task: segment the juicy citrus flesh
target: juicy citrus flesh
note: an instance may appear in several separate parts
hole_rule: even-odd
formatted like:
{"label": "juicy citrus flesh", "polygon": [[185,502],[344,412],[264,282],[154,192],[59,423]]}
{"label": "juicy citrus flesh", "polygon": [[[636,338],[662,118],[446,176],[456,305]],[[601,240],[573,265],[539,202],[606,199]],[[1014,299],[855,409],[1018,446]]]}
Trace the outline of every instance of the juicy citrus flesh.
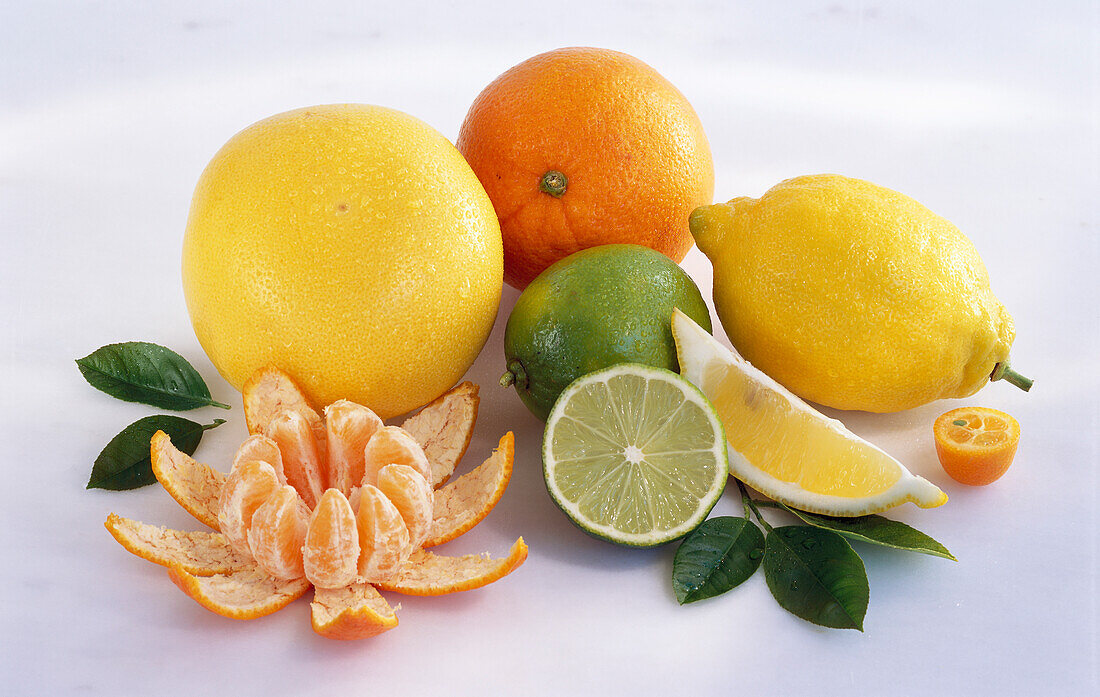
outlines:
{"label": "juicy citrus flesh", "polygon": [[1001,411],[984,407],[962,407],[946,412],[936,419],[933,429],[938,457],[948,475],[960,483],[976,486],[989,484],[1003,476],[1014,459],[1020,435],[1019,423],[1013,416]]}
{"label": "juicy citrus flesh", "polygon": [[851,498],[877,495],[897,483],[901,473],[891,458],[880,451],[868,447],[831,428],[823,428],[820,416],[793,407],[789,399],[762,386],[743,371],[729,365],[714,362],[705,369],[701,389],[710,396],[723,424],[737,425],[726,429],[729,445],[751,462],[762,463],[770,475],[784,482],[796,483],[808,492]]}
{"label": "juicy citrus flesh", "polygon": [[[349,498],[355,488],[378,484],[377,491],[391,502],[406,527],[412,548],[419,546],[431,532],[433,492],[428,480],[432,470],[420,445],[399,427],[379,427],[382,421],[365,407],[341,400],[325,413],[337,423],[320,430],[310,427],[311,417],[297,409],[272,414],[265,433],[278,446],[289,484],[279,487],[273,467],[266,463],[247,461],[231,473],[222,494],[219,521],[226,520],[229,539],[251,553],[261,568],[278,579],[304,577],[319,588],[339,588],[357,580],[361,566],[375,578],[394,560],[407,560],[406,542],[395,536],[391,525],[363,525]],[[336,434],[337,441],[320,448],[315,433]],[[337,471],[346,488],[329,488],[320,492]],[[244,443],[250,452],[259,449],[255,440]],[[351,481],[347,475],[356,470],[361,473],[359,481]],[[356,444],[362,444],[362,454],[357,457],[352,451]],[[384,548],[391,543],[398,547],[392,553]],[[362,507],[362,490],[355,500]],[[320,452],[325,451],[328,460],[322,462]],[[361,539],[361,532],[375,537]]]}
{"label": "juicy citrus flesh", "polygon": [[839,516],[856,516],[879,512],[910,500],[923,508],[941,505],[948,499],[938,487],[908,471],[900,462],[845,428],[842,423],[824,416],[733,351],[726,348],[684,314],[675,313],[673,323],[683,376],[701,389],[713,403],[723,423],[730,450],[729,461],[730,473],[764,494],[800,510]]}
{"label": "juicy citrus flesh", "polygon": [[[598,48],[562,48],[536,56],[511,68],[488,85],[474,101],[460,129],[457,144],[485,188],[499,216],[504,240],[504,280],[520,290],[551,264],[578,250],[609,243],[634,243],[648,246],[680,262],[692,244],[686,223],[692,208],[712,201],[714,173],[710,149],[700,121],[685,97],[654,69],[630,55]],[[567,189],[557,197],[541,190],[539,184],[550,171],[564,175]]]}
{"label": "juicy citrus flesh", "polygon": [[564,391],[548,419],[543,451],[545,479],[552,498],[575,523],[592,534],[622,544],[653,547],[688,533],[705,517],[724,488],[728,472],[725,444],[719,420],[699,391],[672,372],[633,364],[622,364],[580,378]]}
{"label": "juicy citrus flesh", "polygon": [[348,585],[356,580],[360,553],[359,533],[355,513],[346,496],[337,489],[328,489],[322,496],[317,506],[312,513],[302,551],[304,576],[317,588],[339,588]]}
{"label": "juicy citrus flesh", "polygon": [[[317,589],[312,606],[314,630],[328,638],[351,639],[373,636],[398,624],[393,611],[371,584],[413,595],[438,595],[480,587],[505,576],[522,564],[528,551],[521,537],[503,559],[486,554],[450,557],[418,551],[401,511],[379,487],[363,482],[345,491],[327,488],[311,511],[293,485],[282,483],[276,468],[285,458],[277,443],[261,434],[292,411],[309,426],[302,438],[326,439],[330,432],[349,443],[366,442],[379,430],[374,419],[353,418],[330,430],[288,375],[268,367],[244,391],[251,436],[240,447],[229,477],[177,451],[166,434],[158,432],[150,443],[155,473],[166,490],[199,520],[217,528],[222,508],[245,525],[247,549],[238,552],[223,533],[188,532],[159,528],[110,514],[105,526],[125,549],[144,559],[168,567],[172,581],[205,608],[229,618],[249,619],[274,612],[304,593],[311,584]],[[444,505],[435,516],[433,486],[423,473],[442,486],[467,447],[477,409],[477,386],[464,382],[406,421],[433,459],[423,466],[424,451],[410,460],[416,465],[392,464],[381,468],[379,480],[415,516],[414,527],[431,533],[425,544],[440,544],[464,533],[485,517],[502,495],[512,471],[514,436],[508,432],[493,455],[477,468],[449,483],[439,495]],[[315,444],[328,466],[321,475],[331,482],[331,459],[344,456],[324,440]],[[346,404],[339,408],[357,414],[360,405]],[[256,501],[267,489],[273,492],[257,507]],[[412,480],[414,492],[402,490]]]}
{"label": "juicy citrus flesh", "polygon": [[988,383],[995,365],[1006,360],[1015,335],[1013,319],[991,291],[988,273],[975,246],[958,228],[908,196],[863,180],[826,174],[798,177],[777,184],[758,199],[742,197],[700,208],[691,215],[691,228],[697,244],[714,265],[714,306],[730,341],[749,362],[805,400],[835,408],[876,412],[896,412],[942,398],[969,396]]}
{"label": "juicy citrus flesh", "polygon": [[238,389],[256,369],[273,362],[299,378],[313,402],[326,405],[345,397],[389,419],[430,402],[458,381],[478,355],[494,323],[503,283],[503,248],[496,214],[478,179],[453,145],[428,125],[408,115],[383,107],[345,104],[305,108],[273,116],[238,133],[215,155],[196,184],[183,245],[182,272],[185,299],[196,335],[216,369]]}

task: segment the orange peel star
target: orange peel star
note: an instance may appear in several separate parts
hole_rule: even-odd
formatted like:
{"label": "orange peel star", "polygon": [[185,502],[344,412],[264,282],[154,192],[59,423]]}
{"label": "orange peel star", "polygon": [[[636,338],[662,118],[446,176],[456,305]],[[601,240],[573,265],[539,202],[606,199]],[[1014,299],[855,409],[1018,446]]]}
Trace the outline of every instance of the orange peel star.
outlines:
{"label": "orange peel star", "polygon": [[217,532],[171,530],[110,514],[104,526],[123,547],[139,557],[166,567],[172,582],[202,606],[228,618],[253,620],[281,609],[314,588],[311,610],[313,631],[333,639],[355,639],[377,635],[398,625],[396,611],[377,589],[412,595],[439,595],[479,588],[510,574],[525,561],[528,549],[521,536],[502,559],[486,555],[445,556],[423,549],[455,539],[481,521],[499,501],[510,479],[514,458],[514,436],[508,432],[490,457],[475,469],[447,483],[470,442],[479,404],[476,384],[462,383],[405,421],[401,427],[386,426],[367,408],[343,400],[318,413],[290,376],[271,366],[257,371],[242,389],[249,438],[240,447],[228,476],[178,451],[164,432],[155,433],[149,445],[154,474],[168,493],[191,515]]}

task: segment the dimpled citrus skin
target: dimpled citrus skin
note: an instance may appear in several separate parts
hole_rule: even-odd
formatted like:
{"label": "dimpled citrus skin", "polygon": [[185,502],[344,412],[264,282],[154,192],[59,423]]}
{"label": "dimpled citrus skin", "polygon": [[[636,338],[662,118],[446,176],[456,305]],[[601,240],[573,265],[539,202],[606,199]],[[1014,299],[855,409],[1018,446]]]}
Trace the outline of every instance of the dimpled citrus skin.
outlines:
{"label": "dimpled citrus skin", "polygon": [[238,133],[216,155],[201,176],[194,195],[183,246],[183,284],[189,312],[199,341],[220,373],[238,389],[257,368],[271,363],[294,375],[313,402],[326,405],[343,398],[365,405],[387,419],[437,398],[460,378],[479,352],[493,325],[503,282],[503,252],[499,226],[491,202],[462,156],[440,133],[411,116],[381,107],[349,104],[311,107],[273,116]]}
{"label": "dimpled citrus skin", "polygon": [[812,175],[781,182],[759,199],[741,198],[697,209],[690,222],[697,244],[714,265],[714,299],[717,313],[730,340],[746,359],[802,398],[835,408],[879,412],[901,411],[941,398],[961,398],[974,393],[988,382],[996,364],[1007,360],[1014,335],[1014,321],[990,290],[987,271],[974,246],[955,226],[907,196],[862,180],[833,175]]}
{"label": "dimpled citrus skin", "polygon": [[[456,144],[483,183],[500,217],[505,249],[505,282],[521,290],[548,266],[577,251],[602,244],[633,243],[653,248],[679,263],[693,244],[686,223],[693,208],[713,201],[714,172],[710,147],[699,118],[682,93],[654,69],[631,55],[601,48],[567,47],[539,54],[507,70],[478,94],[461,127]],[[562,173],[567,181],[565,192],[556,197],[540,189],[540,181],[551,171]]]}

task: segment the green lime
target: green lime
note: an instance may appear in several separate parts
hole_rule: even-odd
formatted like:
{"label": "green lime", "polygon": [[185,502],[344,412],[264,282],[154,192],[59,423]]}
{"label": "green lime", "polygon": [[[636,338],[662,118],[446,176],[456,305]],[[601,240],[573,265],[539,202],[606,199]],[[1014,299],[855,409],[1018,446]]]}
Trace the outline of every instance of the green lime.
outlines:
{"label": "green lime", "polygon": [[581,377],[564,390],[548,417],[543,444],[544,477],[552,499],[580,528],[597,537],[622,545],[648,547],[666,543],[690,532],[703,521],[723,491],[729,475],[726,441],[720,419],[700,389],[671,371],[638,364],[620,364]]}
{"label": "green lime", "polygon": [[563,389],[584,374],[619,363],[632,362],[678,371],[676,351],[671,332],[671,315],[677,307],[710,332],[710,313],[694,281],[674,262],[662,254],[642,246],[617,244],[594,247],[577,252],[547,268],[520,294],[507,322],[504,340],[507,370],[500,383],[514,386],[525,405],[543,421]]}

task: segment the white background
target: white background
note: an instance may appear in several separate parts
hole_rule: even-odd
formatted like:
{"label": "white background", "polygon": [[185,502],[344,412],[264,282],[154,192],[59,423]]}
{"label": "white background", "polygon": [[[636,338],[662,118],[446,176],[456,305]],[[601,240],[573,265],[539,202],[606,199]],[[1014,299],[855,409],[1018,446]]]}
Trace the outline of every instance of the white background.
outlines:
{"label": "white background", "polygon": [[[2,464],[0,547],[0,694],[100,695],[293,694],[997,695],[1086,694],[1100,687],[1097,662],[1098,269],[1098,5],[1093,2],[643,2],[440,3],[312,2],[277,10],[265,3],[23,2],[0,2],[0,417]],[[85,385],[72,361],[111,341],[146,339],[178,349],[204,373],[216,398],[235,404],[230,423],[207,435],[197,456],[222,467],[245,432],[237,394],[213,371],[192,334],[179,285],[180,242],[192,188],[206,161],[232,133],[267,115],[303,105],[348,101],[390,105],[422,118],[453,140],[473,97],[496,75],[529,56],[563,45],[595,45],[626,51],[650,63],[687,94],[703,121],[715,155],[717,199],[759,194],[785,177],[824,171],[858,176],[909,194],[956,223],[982,251],[996,292],[1017,319],[1014,365],[1038,380],[1030,395],[1000,382],[964,403],[996,407],[1017,415],[1024,432],[1014,467],[995,485],[971,490],[946,478],[933,455],[930,424],[952,401],[885,416],[829,412],[949,492],[950,503],[930,512],[907,506],[891,513],[946,543],[960,562],[861,546],[872,594],[864,632],[819,629],[778,608],[759,574],[726,596],[679,608],[669,587],[673,545],[647,552],[622,549],[586,537],[561,516],[544,491],[539,460],[540,426],[514,394],[494,386],[503,366],[501,332],[517,293],[506,287],[496,329],[468,377],[482,384],[482,414],[468,458],[479,463],[505,429],[517,433],[517,471],[501,505],[446,552],[504,551],[519,533],[531,544],[529,561],[508,579],[476,592],[440,598],[401,598],[400,627],[371,641],[326,641],[310,632],[306,599],[267,619],[239,623],[210,614],[174,589],[162,569],[124,552],[101,526],[108,512],[185,528],[197,525],[158,487],[119,493],[84,490],[93,459],[110,436],[153,409],[113,400]],[[710,264],[694,249],[683,264],[710,298]],[[740,514],[735,498],[727,493],[714,512]],[[208,408],[189,416],[207,421],[225,414]]]}

